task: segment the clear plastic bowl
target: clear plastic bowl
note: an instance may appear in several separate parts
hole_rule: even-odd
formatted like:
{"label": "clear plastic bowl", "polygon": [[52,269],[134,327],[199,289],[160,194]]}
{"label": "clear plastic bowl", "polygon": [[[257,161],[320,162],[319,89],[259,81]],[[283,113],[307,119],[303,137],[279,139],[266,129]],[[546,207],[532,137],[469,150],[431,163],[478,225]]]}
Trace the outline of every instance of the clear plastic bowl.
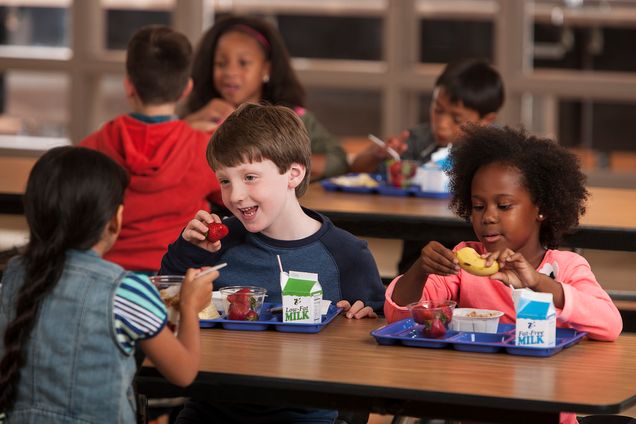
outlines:
{"label": "clear plastic bowl", "polygon": [[[161,297],[166,305],[168,316],[168,323],[170,328],[174,331],[178,324],[180,313],[179,305],[181,285],[185,276],[177,275],[160,275],[149,277],[151,281],[159,291]],[[199,314],[199,319],[215,319],[220,316],[211,298],[209,304]]]}
{"label": "clear plastic bowl", "polygon": [[179,321],[180,312],[179,311],[180,291],[184,276],[180,275],[158,275],[158,276],[149,276],[150,281],[155,285],[162,299],[166,305],[167,311],[168,327],[175,331]]}
{"label": "clear plastic bowl", "polygon": [[450,329],[457,331],[471,332],[488,333],[496,333],[498,328],[499,318],[504,315],[502,311],[472,308],[456,308],[453,312],[453,318]]}
{"label": "clear plastic bowl", "polygon": [[446,333],[453,318],[453,311],[456,305],[455,301],[448,300],[444,301],[433,301],[427,300],[409,304],[407,306],[414,321],[418,324],[417,328],[422,331],[423,337],[434,338],[443,337]]}
{"label": "clear plastic bowl", "polygon": [[[220,289],[220,293],[223,304],[226,319],[247,320],[258,320],[260,315],[262,306],[267,292],[265,288],[253,286],[228,286]],[[246,291],[243,294],[238,292],[242,290]],[[231,295],[236,295],[233,300]],[[232,302],[236,305],[231,306]]]}

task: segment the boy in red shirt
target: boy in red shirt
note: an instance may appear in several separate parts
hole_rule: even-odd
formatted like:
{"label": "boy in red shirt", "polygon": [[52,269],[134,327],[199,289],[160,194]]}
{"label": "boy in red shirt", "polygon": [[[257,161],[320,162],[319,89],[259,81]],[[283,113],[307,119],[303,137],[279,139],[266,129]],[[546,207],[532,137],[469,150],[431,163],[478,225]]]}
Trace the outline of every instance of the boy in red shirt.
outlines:
{"label": "boy in red shirt", "polygon": [[221,205],[220,187],[214,174],[207,164],[205,155],[209,134],[195,130],[178,118],[175,112],[177,102],[191,92],[192,82],[189,76],[193,48],[186,37],[165,26],[148,26],[136,32],[128,44],[126,64],[125,92],[131,108],[131,113],[119,116],[82,141],[80,145],[101,151],[120,163],[130,174],[131,182],[125,193],[123,223],[120,237],[105,258],[131,270],[154,272],[159,270],[162,257],[170,243],[179,236],[184,224],[200,209],[210,210],[210,202]]}

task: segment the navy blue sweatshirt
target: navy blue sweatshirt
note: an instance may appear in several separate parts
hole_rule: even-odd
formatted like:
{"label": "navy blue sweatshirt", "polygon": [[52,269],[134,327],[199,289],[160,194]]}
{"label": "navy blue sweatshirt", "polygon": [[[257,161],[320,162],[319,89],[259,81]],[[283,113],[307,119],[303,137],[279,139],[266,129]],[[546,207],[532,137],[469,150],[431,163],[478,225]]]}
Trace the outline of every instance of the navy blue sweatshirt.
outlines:
{"label": "navy blue sweatshirt", "polygon": [[323,292],[323,299],[331,300],[334,304],[343,299],[352,303],[359,299],[373,308],[376,313],[383,313],[384,288],[374,259],[367,247],[367,243],[338,228],[325,216],[309,209],[303,209],[307,215],[322,223],[320,230],[307,238],[290,241],[275,240],[260,233],[249,233],[235,216],[222,221],[229,227],[229,235],[222,240],[222,248],[217,252],[213,253],[192,244],[180,237],[170,245],[162,260],[160,274],[184,274],[188,267],[210,266],[227,261],[228,266],[220,271],[220,276],[214,283],[215,290],[230,285],[249,285],[267,288],[267,302],[281,302],[281,293],[277,255],[279,255],[285,271],[297,271],[317,273]]}

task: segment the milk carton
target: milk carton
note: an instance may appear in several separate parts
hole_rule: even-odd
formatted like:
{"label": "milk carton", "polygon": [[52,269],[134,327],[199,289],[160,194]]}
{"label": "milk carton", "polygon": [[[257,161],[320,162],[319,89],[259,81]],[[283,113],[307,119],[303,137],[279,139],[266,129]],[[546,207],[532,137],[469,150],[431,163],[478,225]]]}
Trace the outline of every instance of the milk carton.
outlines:
{"label": "milk carton", "polygon": [[449,176],[439,167],[436,165],[426,164],[419,167],[418,168],[415,175],[412,180],[412,184],[419,185],[421,190],[425,192],[444,193],[449,193]]}
{"label": "milk carton", "polygon": [[513,299],[515,303],[516,315],[516,333],[515,344],[519,346],[542,347],[554,347],[556,340],[556,314],[553,302],[553,295],[550,293],[542,293],[536,292],[526,289],[513,289]]}
{"label": "milk carton", "polygon": [[280,273],[280,281],[282,292],[282,308],[283,322],[321,324],[322,287],[318,281],[318,274],[312,273],[289,271],[289,273],[283,272]]}
{"label": "milk carton", "polygon": [[445,171],[451,168],[449,153],[450,155],[450,146],[440,148],[431,155],[430,161],[420,166],[417,170],[416,174],[413,179],[412,183],[419,186],[422,191],[426,192],[449,193],[449,178]]}

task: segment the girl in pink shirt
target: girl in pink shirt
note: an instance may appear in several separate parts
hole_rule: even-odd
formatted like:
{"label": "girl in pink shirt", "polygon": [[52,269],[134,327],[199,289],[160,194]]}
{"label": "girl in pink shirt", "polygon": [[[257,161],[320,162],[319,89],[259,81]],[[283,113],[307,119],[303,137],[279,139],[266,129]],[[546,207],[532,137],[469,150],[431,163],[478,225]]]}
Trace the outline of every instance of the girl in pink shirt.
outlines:
{"label": "girl in pink shirt", "polygon": [[[471,126],[467,128],[464,140],[453,146],[451,157],[453,168],[449,171],[452,196],[451,207],[456,214],[470,222],[479,242],[464,242],[450,250],[436,241],[431,241],[423,248],[419,258],[407,272],[394,280],[386,290],[385,315],[389,322],[410,317],[406,304],[423,300],[455,300],[459,307],[487,308],[503,311],[502,323],[515,323],[512,288],[527,288],[534,291],[552,293],[557,315],[557,326],[588,332],[590,339],[614,341],[622,331],[622,319],[616,307],[597,281],[586,260],[574,252],[555,250],[563,234],[578,225],[588,193],[584,186],[585,178],[574,155],[550,140],[539,139],[509,128]],[[486,266],[498,261],[501,270],[489,277],[474,276],[460,268],[454,251],[465,246],[471,246],[487,259]],[[577,423],[575,414],[562,414],[561,423]]]}

